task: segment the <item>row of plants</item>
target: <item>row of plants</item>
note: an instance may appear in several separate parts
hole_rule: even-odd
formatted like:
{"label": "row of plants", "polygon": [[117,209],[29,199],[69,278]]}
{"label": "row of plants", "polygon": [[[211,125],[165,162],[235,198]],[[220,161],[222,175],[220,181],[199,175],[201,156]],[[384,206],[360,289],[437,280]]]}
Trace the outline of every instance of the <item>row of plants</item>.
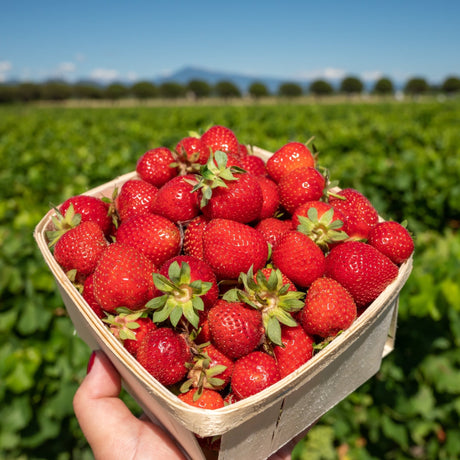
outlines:
{"label": "row of plants", "polygon": [[[83,459],[92,457],[73,415],[72,397],[85,373],[89,350],[75,334],[53,280],[33,240],[33,228],[52,205],[132,170],[139,155],[153,146],[172,146],[186,130],[203,130],[213,123],[232,127],[241,140],[273,151],[289,140],[307,141],[312,135],[321,162],[330,166],[331,178],[341,177],[340,187],[354,186],[370,197],[385,218],[407,220],[417,242],[412,275],[401,293],[396,350],[385,359],[378,374],[322,418],[295,450],[295,458],[388,458],[459,458],[460,444],[455,436],[460,414],[460,379],[458,346],[460,342],[460,237],[458,233],[460,214],[458,175],[460,164],[459,104],[452,101],[445,103],[311,106],[231,107],[226,106],[111,109],[59,109],[24,107],[2,107],[0,115],[0,316],[0,459]],[[138,409],[127,393],[122,396],[134,410]]]}

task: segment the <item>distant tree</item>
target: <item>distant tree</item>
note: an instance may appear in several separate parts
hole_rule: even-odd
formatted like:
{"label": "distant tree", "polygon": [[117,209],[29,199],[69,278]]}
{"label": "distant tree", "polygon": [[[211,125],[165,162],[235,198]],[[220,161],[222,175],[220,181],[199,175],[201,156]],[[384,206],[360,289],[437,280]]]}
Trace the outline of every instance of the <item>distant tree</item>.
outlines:
{"label": "distant tree", "polygon": [[460,93],[460,78],[455,76],[450,76],[445,79],[441,86],[441,91],[448,94]]}
{"label": "distant tree", "polygon": [[334,91],[334,90],[331,84],[325,80],[319,79],[312,82],[311,83],[309,87],[309,92],[316,96],[331,95]]}
{"label": "distant tree", "polygon": [[410,79],[406,82],[406,84],[404,90],[405,93],[412,95],[421,95],[429,91],[429,86],[427,82],[424,78],[420,77],[415,77]]}
{"label": "distant tree", "polygon": [[95,83],[85,82],[77,82],[73,87],[73,92],[76,98],[81,99],[99,99],[103,98],[104,92],[102,88]]}
{"label": "distant tree", "polygon": [[302,87],[298,84],[294,82],[285,82],[281,84],[280,85],[278,89],[278,95],[281,96],[291,98],[297,97],[301,96],[303,92]]}
{"label": "distant tree", "polygon": [[111,100],[118,100],[127,96],[129,92],[128,88],[124,85],[120,83],[116,82],[109,84],[105,89],[104,93],[105,97]]}
{"label": "distant tree", "polygon": [[172,81],[167,81],[160,84],[159,89],[159,96],[164,98],[173,99],[177,98],[184,97],[186,93],[186,88],[182,84]]}
{"label": "distant tree", "polygon": [[361,94],[364,88],[362,81],[358,78],[353,76],[349,76],[344,78],[341,82],[340,87],[340,91],[347,94],[351,95],[352,94]]}
{"label": "distant tree", "polygon": [[156,97],[158,94],[158,90],[156,86],[152,82],[146,81],[140,81],[135,83],[131,87],[130,92],[138,99],[147,99]]}
{"label": "distant tree", "polygon": [[40,85],[36,83],[32,82],[23,82],[16,86],[16,94],[18,99],[22,102],[28,102],[40,99],[41,93]]}
{"label": "distant tree", "polygon": [[200,98],[209,97],[211,93],[212,89],[210,85],[205,81],[196,79],[189,81],[187,85],[187,90],[192,93],[196,98]]}
{"label": "distant tree", "polygon": [[214,87],[214,91],[218,97],[225,98],[236,98],[241,97],[241,91],[232,81],[223,80],[216,83]]}
{"label": "distant tree", "polygon": [[40,85],[40,95],[42,99],[56,101],[60,101],[68,99],[72,96],[72,89],[70,85],[66,82],[59,80],[50,80]]}
{"label": "distant tree", "polygon": [[269,92],[267,86],[263,83],[258,81],[254,81],[256,82],[251,83],[248,89],[249,94],[254,98],[259,99],[257,98],[265,97],[269,95]]}
{"label": "distant tree", "polygon": [[383,77],[376,81],[373,88],[373,92],[380,95],[386,95],[393,94],[394,92],[394,87],[392,82],[389,78]]}
{"label": "distant tree", "polygon": [[18,99],[17,96],[17,86],[15,85],[4,84],[0,84],[0,104],[8,104],[13,103]]}

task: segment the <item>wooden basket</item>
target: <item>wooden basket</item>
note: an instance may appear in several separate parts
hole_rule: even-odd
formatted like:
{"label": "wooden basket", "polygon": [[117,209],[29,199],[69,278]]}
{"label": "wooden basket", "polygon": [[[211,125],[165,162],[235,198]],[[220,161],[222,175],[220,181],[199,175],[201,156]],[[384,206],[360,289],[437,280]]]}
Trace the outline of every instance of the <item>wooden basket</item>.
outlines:
{"label": "wooden basket", "polygon": [[[151,376],[128,352],[96,315],[70,281],[57,263],[48,247],[45,234],[52,226],[52,217],[55,212],[51,209],[36,226],[34,236],[44,258],[55,279],[66,308],[78,334],[90,348],[103,350],[122,376],[124,386],[150,418],[164,427],[182,446],[185,453],[193,460],[202,460],[207,458],[197,442],[195,434],[201,436],[222,435],[218,460],[248,458],[249,452],[251,460],[265,459],[312,424],[376,373],[380,367],[382,358],[393,350],[396,331],[399,293],[412,271],[412,257],[400,267],[398,276],[350,327],[299,369],[265,390],[244,400],[214,411],[199,409],[184,403]],[[85,194],[100,197],[110,197],[115,187],[120,188],[125,181],[138,176],[133,171],[91,190]],[[254,146],[254,153],[266,160],[271,153]]]}

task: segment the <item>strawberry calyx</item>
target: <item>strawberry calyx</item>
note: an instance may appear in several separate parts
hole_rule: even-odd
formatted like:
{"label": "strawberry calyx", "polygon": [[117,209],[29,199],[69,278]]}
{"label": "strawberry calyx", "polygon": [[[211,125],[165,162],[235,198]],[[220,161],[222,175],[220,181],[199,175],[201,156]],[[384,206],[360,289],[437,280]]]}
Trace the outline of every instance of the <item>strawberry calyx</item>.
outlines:
{"label": "strawberry calyx", "polygon": [[47,247],[52,248],[63,235],[69,230],[77,226],[81,223],[82,215],[75,212],[73,204],[70,204],[64,215],[62,214],[60,210],[55,207],[52,208],[56,211],[56,215],[52,216],[52,221],[54,226],[54,230],[47,231],[46,236],[49,242]]}
{"label": "strawberry calyx", "polygon": [[228,157],[226,153],[219,150],[213,153],[211,152],[208,160],[206,164],[201,166],[199,172],[196,176],[197,182],[193,181],[189,181],[190,184],[194,186],[191,193],[201,190],[201,197],[200,206],[202,207],[206,206],[212,196],[213,189],[220,187],[228,188],[226,181],[235,181],[239,179],[233,174],[245,173],[246,171],[240,167],[233,165],[227,168]]}
{"label": "strawberry calyx", "polygon": [[271,342],[282,347],[283,345],[281,338],[281,324],[291,327],[297,326],[297,323],[292,316],[291,313],[299,311],[304,305],[303,298],[305,293],[295,290],[290,290],[290,284],[284,284],[281,271],[277,269],[271,270],[268,279],[260,269],[254,277],[252,268],[246,273],[240,273],[239,282],[243,285],[244,289],[234,288],[225,293],[224,300],[231,301],[241,301],[261,312],[266,338]]}
{"label": "strawberry calyx", "polygon": [[154,323],[161,323],[169,318],[173,327],[177,326],[179,322],[183,317],[196,329],[199,327],[199,311],[204,311],[204,304],[201,296],[207,293],[212,288],[212,283],[199,280],[192,281],[190,266],[188,263],[175,261],[168,267],[168,277],[158,273],[153,273],[153,278],[155,287],[164,294],[150,300],[146,305],[147,308],[155,311],[152,318]]}
{"label": "strawberry calyx", "polygon": [[194,352],[195,354],[192,362],[186,363],[185,365],[189,370],[188,375],[188,379],[184,381],[180,388],[180,392],[184,393],[190,390],[190,388],[197,388],[197,390],[193,397],[194,401],[198,400],[205,388],[216,390],[220,390],[224,388],[226,384],[225,380],[216,376],[221,374],[227,370],[227,366],[220,364],[216,364],[212,365],[212,359],[204,349],[211,343],[207,342],[208,343],[200,344]]}
{"label": "strawberry calyx", "polygon": [[104,323],[108,324],[110,330],[114,336],[122,342],[127,339],[134,340],[136,339],[136,334],[135,330],[141,326],[136,321],[140,318],[145,316],[146,311],[145,309],[134,311],[124,307],[120,307],[116,309],[118,314],[116,316],[111,314],[102,320]]}
{"label": "strawberry calyx", "polygon": [[318,211],[314,206],[308,209],[307,216],[298,215],[297,217],[300,223],[297,227],[298,231],[308,236],[324,251],[328,250],[330,244],[340,242],[348,239],[348,234],[341,229],[345,223],[339,219],[334,219],[334,209],[332,208],[328,210],[319,217],[318,216]]}

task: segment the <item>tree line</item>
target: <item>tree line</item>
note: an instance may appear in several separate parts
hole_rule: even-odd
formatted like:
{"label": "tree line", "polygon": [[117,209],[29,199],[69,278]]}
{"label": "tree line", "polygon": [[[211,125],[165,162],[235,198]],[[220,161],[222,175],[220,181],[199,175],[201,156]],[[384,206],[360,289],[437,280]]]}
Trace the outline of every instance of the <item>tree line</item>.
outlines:
{"label": "tree line", "polygon": [[[168,81],[158,84],[148,81],[139,81],[130,85],[118,82],[114,82],[107,85],[100,85],[93,82],[84,82],[70,83],[60,80],[50,80],[42,83],[30,82],[8,83],[0,84],[0,103],[22,103],[42,100],[61,101],[71,99],[110,100],[114,101],[129,97],[144,100],[156,98],[177,99],[185,97],[199,99],[214,97],[227,99],[248,96],[255,99],[272,96],[292,98],[308,95],[320,97],[336,94],[357,95],[368,92],[378,95],[392,95],[397,91],[391,78],[383,77],[375,82],[370,90],[366,89],[362,80],[354,76],[347,76],[342,79],[338,87],[334,87],[329,81],[322,79],[313,80],[307,87],[295,82],[287,81],[280,84],[276,91],[270,91],[267,85],[261,81],[255,81],[249,85],[247,92],[243,93],[236,84],[228,80],[222,80],[213,85],[203,80],[194,79],[185,84],[174,81]],[[403,88],[405,94],[414,96],[428,94],[444,94],[449,95],[460,93],[460,78],[453,76],[448,76],[439,86],[431,86],[425,78],[417,77],[408,79]]]}

